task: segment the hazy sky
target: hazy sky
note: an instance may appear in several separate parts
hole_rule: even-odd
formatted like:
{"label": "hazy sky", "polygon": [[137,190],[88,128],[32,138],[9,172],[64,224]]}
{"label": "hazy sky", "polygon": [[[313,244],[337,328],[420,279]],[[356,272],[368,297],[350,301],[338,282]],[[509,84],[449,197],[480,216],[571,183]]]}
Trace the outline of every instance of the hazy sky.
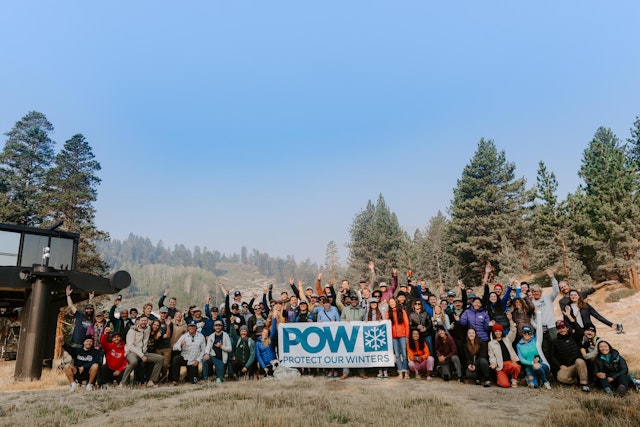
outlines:
{"label": "hazy sky", "polygon": [[228,253],[239,252],[243,245],[276,255],[323,261],[327,243],[333,239],[343,249],[354,216],[381,192],[405,229],[423,228],[438,210],[447,211],[456,182],[482,137],[493,139],[532,186],[535,182],[538,161],[543,160],[558,177],[562,197],[577,187],[581,155],[599,125],[609,127],[624,141],[640,109],[639,1],[495,2],[371,1],[211,1],[163,1],[105,2],[67,1],[3,2],[0,8],[0,131],[6,132],[30,110],[42,111],[55,127],[57,149],[75,133],[84,133],[102,167],[96,223],[114,238],[125,239],[130,232],[167,245],[205,246]]}

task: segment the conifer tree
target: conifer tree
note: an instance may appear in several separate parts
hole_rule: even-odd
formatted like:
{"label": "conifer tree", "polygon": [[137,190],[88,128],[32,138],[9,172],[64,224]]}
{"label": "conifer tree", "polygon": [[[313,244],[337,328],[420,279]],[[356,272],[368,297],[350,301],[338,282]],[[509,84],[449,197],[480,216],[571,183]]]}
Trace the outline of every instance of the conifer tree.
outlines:
{"label": "conifer tree", "polygon": [[[504,151],[498,152],[492,140],[481,139],[469,164],[465,167],[454,191],[454,196],[450,209],[451,221],[449,225],[449,236],[451,244],[451,250],[462,267],[461,275],[465,280],[479,282],[486,261],[495,262],[501,249],[502,236],[506,237],[519,253],[525,244],[524,221],[526,213],[526,205],[531,199],[530,193],[525,190],[525,178],[515,178],[515,164],[507,161]],[[498,262],[495,266],[499,272],[500,267]]]}
{"label": "conifer tree", "polygon": [[46,180],[50,217],[51,221],[63,221],[62,229],[80,234],[77,265],[79,271],[96,274],[105,274],[108,267],[99,254],[96,248],[96,242],[108,239],[108,233],[97,229],[94,222],[95,212],[93,205],[97,198],[97,187],[101,181],[96,174],[101,168],[99,163],[94,159],[94,155],[90,146],[83,135],[77,134],[70,139],[66,141],[63,148],[55,157],[55,165],[46,173]]}
{"label": "conifer tree", "polygon": [[0,215],[0,221],[29,226],[40,226],[47,214],[44,187],[45,175],[53,159],[53,150],[54,142],[50,139],[49,135],[54,129],[43,113],[31,111],[14,125],[12,129],[5,134],[8,138],[3,150],[0,154]]}
{"label": "conifer tree", "polygon": [[348,245],[349,249],[349,267],[352,276],[359,278],[368,275],[368,263],[374,260],[377,277],[382,278],[390,276],[391,269],[398,265],[398,259],[404,233],[399,224],[396,214],[391,212],[381,193],[375,205],[369,200],[366,208],[356,215],[350,229],[351,240]]}
{"label": "conifer tree", "polygon": [[415,268],[418,275],[431,282],[439,283],[443,286],[451,285],[457,282],[458,272],[456,261],[448,250],[448,238],[447,234],[448,224],[448,220],[439,210],[436,215],[430,219],[428,224],[424,231],[417,230],[414,241],[417,248],[417,264]]}
{"label": "conifer tree", "polygon": [[579,254],[591,276],[599,280],[612,278],[622,280],[628,277],[628,271],[635,263],[639,248],[640,228],[636,220],[640,215],[640,205],[638,201],[639,177],[634,162],[629,160],[625,149],[611,130],[600,127],[584,153],[579,175],[585,182],[572,197],[572,222],[574,230],[578,236]]}

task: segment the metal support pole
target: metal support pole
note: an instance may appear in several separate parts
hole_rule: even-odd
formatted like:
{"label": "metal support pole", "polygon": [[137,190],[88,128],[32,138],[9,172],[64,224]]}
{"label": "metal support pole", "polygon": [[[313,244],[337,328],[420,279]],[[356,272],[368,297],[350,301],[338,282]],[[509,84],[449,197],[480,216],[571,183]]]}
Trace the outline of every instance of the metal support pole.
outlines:
{"label": "metal support pole", "polygon": [[50,287],[42,278],[38,278],[32,285],[32,291],[26,302],[22,321],[22,325],[14,375],[16,379],[23,380],[39,380],[42,373],[42,364],[45,339],[46,323],[48,316],[50,297]]}

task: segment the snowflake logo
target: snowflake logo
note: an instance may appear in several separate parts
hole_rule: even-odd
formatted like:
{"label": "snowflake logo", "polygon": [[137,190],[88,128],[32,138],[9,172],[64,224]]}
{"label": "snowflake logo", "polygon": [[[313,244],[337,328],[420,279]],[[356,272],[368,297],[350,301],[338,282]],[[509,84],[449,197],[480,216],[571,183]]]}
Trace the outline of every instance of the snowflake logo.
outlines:
{"label": "snowflake logo", "polygon": [[385,325],[381,325],[377,326],[363,326],[364,342],[364,352],[371,352],[388,351],[388,344],[387,333]]}

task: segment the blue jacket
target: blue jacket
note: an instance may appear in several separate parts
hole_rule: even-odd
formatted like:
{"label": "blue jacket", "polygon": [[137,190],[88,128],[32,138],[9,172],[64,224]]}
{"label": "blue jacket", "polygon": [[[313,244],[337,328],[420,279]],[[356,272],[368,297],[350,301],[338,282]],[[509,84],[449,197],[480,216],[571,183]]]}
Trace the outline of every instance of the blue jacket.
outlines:
{"label": "blue jacket", "polygon": [[270,367],[270,362],[276,359],[276,356],[274,348],[275,344],[274,340],[276,339],[277,323],[274,318],[270,334],[271,345],[265,346],[262,342],[261,336],[256,342],[256,355],[260,368],[263,369],[266,367]]}

